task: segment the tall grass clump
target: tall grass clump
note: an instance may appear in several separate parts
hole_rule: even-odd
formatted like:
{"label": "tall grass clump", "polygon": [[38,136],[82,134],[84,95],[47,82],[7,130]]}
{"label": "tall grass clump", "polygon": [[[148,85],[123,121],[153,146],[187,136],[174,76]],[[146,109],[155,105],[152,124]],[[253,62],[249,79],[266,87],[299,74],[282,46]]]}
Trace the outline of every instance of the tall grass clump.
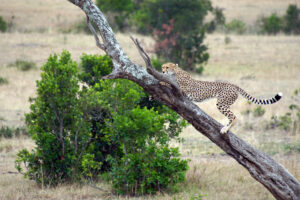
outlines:
{"label": "tall grass clump", "polygon": [[11,63],[7,66],[11,67],[15,67],[20,70],[23,71],[28,71],[34,69],[36,69],[36,64],[34,62],[20,59],[18,59],[13,63]]}
{"label": "tall grass clump", "polygon": [[245,33],[246,31],[246,24],[242,21],[238,19],[233,19],[233,20],[226,24],[225,25],[225,31],[226,33],[230,33],[239,34],[240,35]]}

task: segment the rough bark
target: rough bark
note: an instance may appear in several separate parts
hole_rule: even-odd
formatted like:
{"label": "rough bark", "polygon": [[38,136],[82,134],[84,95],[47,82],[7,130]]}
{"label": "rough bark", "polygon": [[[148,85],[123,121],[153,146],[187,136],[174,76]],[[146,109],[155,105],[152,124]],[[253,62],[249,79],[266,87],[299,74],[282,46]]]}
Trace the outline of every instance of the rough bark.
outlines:
{"label": "rough bark", "polygon": [[[277,200],[300,200],[300,184],[297,179],[292,176],[286,169],[267,155],[251,146],[247,143],[239,138],[231,132],[224,135],[220,134],[221,125],[216,121],[205,113],[197,106],[186,98],[180,91],[176,82],[171,78],[159,73],[153,69],[149,58],[140,45],[137,40],[133,39],[137,47],[147,66],[147,70],[140,66],[132,62],[124,52],[116,39],[112,30],[101,11],[95,5],[91,0],[67,0],[82,9],[87,16],[89,26],[95,37],[97,46],[108,54],[111,58],[114,65],[114,69],[112,73],[104,78],[108,79],[121,78],[132,80],[142,87],[156,99],[162,102],[179,114],[196,128],[201,133],[207,137],[245,168],[248,170],[252,177],[265,186]],[[93,21],[100,33],[103,43],[101,44],[89,20]],[[159,84],[161,81],[169,83],[170,87]]]}

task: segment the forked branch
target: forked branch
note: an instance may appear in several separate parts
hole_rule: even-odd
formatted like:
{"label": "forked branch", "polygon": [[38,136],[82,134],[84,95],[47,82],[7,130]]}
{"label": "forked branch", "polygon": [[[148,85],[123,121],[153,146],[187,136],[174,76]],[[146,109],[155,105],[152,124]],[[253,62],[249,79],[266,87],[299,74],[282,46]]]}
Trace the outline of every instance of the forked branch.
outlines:
{"label": "forked branch", "polygon": [[153,68],[150,57],[148,55],[144,50],[137,39],[130,36],[130,37],[136,46],[138,50],[146,65],[147,72],[152,75],[161,82],[167,83],[172,87],[173,91],[176,95],[179,98],[183,96],[181,89],[180,89],[175,76],[171,76],[160,73]]}
{"label": "forked branch", "polygon": [[89,19],[88,15],[86,15],[86,21],[88,26],[90,30],[94,36],[96,42],[96,46],[100,48],[101,50],[105,51],[105,46],[102,44],[101,44],[96,31],[95,30],[90,20]]}

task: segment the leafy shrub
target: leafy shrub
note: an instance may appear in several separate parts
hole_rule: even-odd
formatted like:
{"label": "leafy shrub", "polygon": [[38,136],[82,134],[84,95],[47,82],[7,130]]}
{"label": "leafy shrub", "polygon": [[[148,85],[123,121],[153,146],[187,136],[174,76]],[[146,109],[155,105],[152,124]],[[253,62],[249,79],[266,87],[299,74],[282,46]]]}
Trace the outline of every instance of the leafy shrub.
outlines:
{"label": "leafy shrub", "polygon": [[[168,146],[168,142],[173,138],[178,139],[178,135],[181,131],[183,126],[185,126],[185,122],[178,119],[177,114],[161,105],[150,104],[146,100],[145,95],[141,88],[131,81],[125,80],[117,80],[115,81],[110,80],[106,81],[101,81],[100,84],[96,84],[94,89],[98,91],[103,100],[103,107],[106,107],[110,112],[112,119],[107,127],[110,127],[106,137],[110,138],[112,142],[118,143],[122,147],[123,155],[118,157],[110,156],[109,162],[111,166],[110,170],[114,189],[116,193],[121,194],[133,195],[151,193],[168,188],[163,185],[159,188],[155,185],[147,185],[145,181],[140,179],[150,175],[150,171],[146,176],[146,172],[140,173],[143,170],[150,170],[154,173],[152,177],[154,179],[159,170],[161,173],[161,178],[167,174],[171,164],[176,162],[178,167],[173,167],[173,174],[180,174],[186,172],[181,168],[185,161],[180,161],[174,150]],[[170,155],[173,159],[165,156],[164,165],[160,168],[155,164],[160,156],[159,151],[170,151]],[[174,182],[169,182],[169,186],[172,187],[180,180],[174,178]],[[157,152],[149,152],[151,148],[157,149]],[[165,123],[169,124],[168,129],[164,128]],[[122,185],[129,177],[127,185]],[[143,166],[146,161],[150,166]],[[128,166],[130,160],[134,163]],[[135,157],[134,161],[130,158]]]}
{"label": "leafy shrub", "polygon": [[118,136],[120,141],[122,141],[125,153],[121,159],[111,159],[112,165],[111,173],[113,185],[113,187],[118,194],[135,195],[150,194],[176,186],[177,183],[184,181],[185,173],[187,169],[187,161],[181,161],[179,158],[179,154],[177,149],[169,147],[168,143],[169,139],[169,135],[163,130],[164,124],[167,120],[166,115],[160,115],[155,111],[144,108],[135,108],[124,115],[115,117],[114,126],[123,133]]}
{"label": "leafy shrub", "polygon": [[[167,1],[163,0],[153,0],[140,1],[124,0],[120,1],[112,0],[97,0],[97,5],[105,12],[112,12],[114,16],[115,21],[120,29],[129,26],[129,23],[133,24],[141,34],[151,34],[155,36],[155,51],[157,55],[157,59],[162,63],[167,61],[177,63],[184,69],[196,71],[196,66],[204,63],[208,60],[209,56],[207,52],[207,48],[203,43],[205,35],[205,26],[204,19],[208,12],[213,10],[210,1],[211,0],[189,0],[185,1],[179,0],[171,0]],[[222,23],[221,9],[216,10],[217,19],[216,23]]]}
{"label": "leafy shrub", "polygon": [[151,62],[153,66],[156,70],[161,71],[161,66],[165,63],[161,62],[158,58],[151,58]]}
{"label": "leafy shrub", "polygon": [[12,128],[7,126],[2,126],[0,129],[0,138],[2,137],[6,138],[19,137],[22,135],[27,136],[28,134],[27,135],[27,130],[23,127]]}
{"label": "leafy shrub", "polygon": [[187,161],[179,161],[179,155],[178,150],[174,148],[169,148],[168,145],[159,146],[154,144],[155,143],[149,140],[150,144],[143,149],[143,152],[133,153],[129,153],[124,157],[118,161],[113,160],[112,168],[111,173],[113,186],[115,190],[118,194],[134,195],[151,194],[167,189],[176,189],[176,184],[185,180],[185,172],[187,169]]}
{"label": "leafy shrub", "polygon": [[246,31],[246,26],[244,22],[240,20],[236,19],[233,19],[233,20],[225,25],[225,29],[227,33],[229,33],[244,34]]}
{"label": "leafy shrub", "polygon": [[[42,68],[41,80],[37,82],[37,97],[32,99],[31,112],[26,115],[26,122],[31,136],[36,144],[36,148],[30,152],[26,150],[20,151],[17,156],[16,167],[21,173],[26,167],[25,176],[36,181],[38,184],[54,186],[60,183],[83,180],[83,178],[94,179],[101,173],[109,171],[113,175],[124,167],[122,161],[127,160],[129,155],[138,158],[142,156],[148,156],[148,164],[154,163],[155,167],[151,165],[151,173],[162,171],[161,179],[170,172],[172,172],[171,178],[172,182],[168,182],[170,188],[183,179],[187,166],[186,161],[180,161],[178,151],[167,146],[171,139],[180,140],[178,136],[186,122],[179,119],[177,114],[157,102],[153,103],[146,99],[147,94],[136,84],[127,80],[101,80],[101,76],[111,73],[112,65],[109,56],[83,55],[81,65],[83,72],[79,74],[76,63],[72,61],[69,53],[64,51],[59,58],[55,55],[49,57],[48,61]],[[147,187],[147,193],[165,188],[165,182],[159,182],[161,189],[153,185]],[[143,189],[145,183],[137,179],[135,187]],[[122,178],[118,176],[113,176],[113,182],[122,182]],[[80,78],[88,87],[84,86],[79,91],[79,82]],[[115,191],[123,194],[124,189],[114,186]],[[141,166],[145,160],[137,160],[137,163]],[[151,147],[156,150],[150,152]],[[157,164],[159,159],[163,163]],[[172,177],[173,173],[177,177]]]}
{"label": "leafy shrub", "polygon": [[7,24],[4,19],[0,16],[0,31],[2,32],[6,32],[7,28]]}
{"label": "leafy shrub", "polygon": [[21,60],[17,59],[19,60],[17,60],[13,63],[9,64],[9,67],[16,67],[20,70],[24,71],[28,71],[32,69],[35,69],[36,68],[36,64],[35,63],[31,61]]}
{"label": "leafy shrub", "polygon": [[156,44],[155,45],[155,51],[158,56],[158,59],[162,62],[171,61],[179,64],[182,68],[195,71],[196,64],[204,63],[208,60],[209,56],[207,52],[207,47],[203,43],[205,35],[204,18],[212,8],[209,0],[201,1],[196,1],[188,0],[190,1],[173,0],[171,1],[157,0],[155,1],[145,1],[141,4],[141,8],[135,16],[135,20],[138,27],[141,32],[152,32],[155,37]]}
{"label": "leafy shrub", "polygon": [[285,33],[292,34],[290,33],[296,34],[300,34],[300,9],[296,7],[298,6],[294,4],[290,4],[283,19],[284,19],[284,29]]}
{"label": "leafy shrub", "polygon": [[290,112],[287,112],[283,115],[278,117],[276,116],[272,116],[271,121],[268,127],[266,128],[274,128],[279,127],[279,128],[288,132],[292,131],[292,134],[296,134],[299,130],[300,132],[300,106],[299,108],[300,97],[299,92],[300,94],[300,89],[296,89],[298,90],[295,90],[293,96],[292,94],[292,99],[297,103],[295,104],[291,104],[289,107]]}
{"label": "leafy shrub", "polygon": [[211,11],[214,17],[214,19],[209,22],[205,24],[206,30],[208,33],[212,33],[213,32],[217,29],[219,28],[217,27],[223,28],[225,24],[226,20],[223,12],[223,9],[221,8],[215,7],[217,8],[212,8],[212,11]]}
{"label": "leafy shrub", "polygon": [[[166,176],[171,165],[177,163],[178,167],[174,166],[173,170],[173,174],[183,174],[184,178],[184,171],[182,166],[187,167],[186,161],[180,161],[175,149],[170,148],[167,143],[173,138],[178,139],[178,135],[181,131],[183,126],[185,126],[185,122],[178,119],[177,114],[165,107],[159,102],[149,100],[149,95],[144,93],[142,89],[136,84],[127,80],[108,80],[104,81],[99,78],[111,70],[112,64],[108,56],[99,56],[95,55],[91,56],[85,55],[82,58],[82,66],[85,73],[90,72],[92,82],[86,81],[88,85],[92,86],[89,91],[97,96],[97,100],[101,99],[100,103],[103,113],[108,116],[104,125],[107,128],[91,128],[97,130],[97,135],[100,134],[102,139],[99,143],[98,153],[102,162],[106,170],[110,172],[114,190],[119,194],[128,194],[133,195],[145,193],[151,193],[168,188],[162,184],[159,189],[156,185],[149,185],[140,179],[146,174],[138,174],[143,170],[150,170],[156,175],[161,168],[165,169],[161,175],[161,179]],[[169,157],[160,158],[166,164],[159,168],[156,163],[161,151],[165,152],[169,151]],[[174,177],[174,182],[168,183],[171,188],[180,180]],[[129,157],[135,157],[131,166],[127,166]],[[131,176],[128,185],[119,185]],[[146,160],[151,166],[140,168]],[[152,147],[158,150],[154,152],[149,152]],[[167,130],[164,126],[165,122],[169,124]],[[99,69],[97,73],[90,69]],[[97,61],[101,57],[102,61],[98,63]],[[97,111],[92,112],[97,114]],[[110,158],[108,159],[102,159],[101,158]],[[127,167],[127,170],[123,170]],[[150,176],[149,172],[147,176]]]}
{"label": "leafy shrub", "polygon": [[18,127],[14,129],[14,135],[15,137],[19,137],[23,135],[24,136],[28,136],[28,132],[25,127]]}
{"label": "leafy shrub", "polygon": [[154,1],[143,1],[140,8],[137,12],[134,19],[135,20],[140,31],[145,33],[150,32],[156,29],[162,30],[164,24],[170,23],[170,20],[174,20],[174,32],[181,33],[190,32],[194,30],[199,30],[203,24],[205,17],[209,11],[213,9],[209,0],[205,0],[201,1],[197,0],[196,1],[190,0],[187,1],[175,0],[166,1],[162,0],[156,0]]}
{"label": "leafy shrub", "polygon": [[274,35],[279,33],[282,29],[282,22],[283,24],[282,18],[277,15],[278,14],[274,13],[268,17],[262,17],[260,21],[261,25],[260,25],[262,34],[263,33],[270,34]]}
{"label": "leafy shrub", "polygon": [[8,80],[5,78],[0,76],[0,85],[7,84],[8,84]]}
{"label": "leafy shrub", "polygon": [[81,75],[81,80],[88,84],[88,85],[93,86],[100,81],[101,77],[107,75],[112,72],[113,66],[112,62],[108,55],[103,56],[95,55],[91,55],[83,54],[81,57],[81,67],[84,71]]}
{"label": "leafy shrub", "polygon": [[85,155],[91,136],[89,132],[90,124],[83,120],[83,113],[80,108],[79,89],[77,64],[71,60],[70,53],[63,51],[59,60],[56,54],[50,56],[46,64],[42,67],[41,80],[37,81],[37,97],[33,99],[30,108],[31,112],[26,115],[26,124],[28,127],[29,133],[36,144],[35,149],[30,152],[24,149],[17,154],[16,167],[19,171],[23,171],[22,164],[23,162],[27,170],[24,174],[27,177],[34,180],[39,184],[52,185],[77,179],[79,178],[78,170],[83,156]]}
{"label": "leafy shrub", "polygon": [[279,117],[273,116],[271,117],[270,128],[274,128],[278,127],[283,130],[288,131],[292,130],[291,129],[292,122],[291,113],[287,112],[289,113],[284,114],[286,115],[280,116]]}
{"label": "leafy shrub", "polygon": [[10,127],[4,126],[3,125],[0,129],[0,137],[8,138],[12,138],[13,136],[13,131]]}
{"label": "leafy shrub", "polygon": [[124,0],[97,0],[96,3],[99,8],[104,12],[109,13],[107,12],[111,12],[112,18],[112,20],[109,20],[110,24],[118,30],[123,31],[129,26],[129,16],[136,11],[140,3],[140,1]]}
{"label": "leafy shrub", "polygon": [[257,106],[253,111],[254,118],[255,117],[260,117],[264,115],[265,111],[264,107],[263,109],[262,106]]}
{"label": "leafy shrub", "polygon": [[164,27],[162,31],[156,30],[154,32],[156,44],[155,45],[155,51],[158,56],[159,62],[164,62],[171,61],[180,65],[183,69],[197,71],[196,64],[204,63],[208,60],[209,56],[207,52],[207,46],[203,45],[204,35],[204,31],[200,32],[192,32],[188,34],[182,35],[173,32],[174,27],[173,22],[175,20],[171,20],[169,25],[164,23],[163,27]]}

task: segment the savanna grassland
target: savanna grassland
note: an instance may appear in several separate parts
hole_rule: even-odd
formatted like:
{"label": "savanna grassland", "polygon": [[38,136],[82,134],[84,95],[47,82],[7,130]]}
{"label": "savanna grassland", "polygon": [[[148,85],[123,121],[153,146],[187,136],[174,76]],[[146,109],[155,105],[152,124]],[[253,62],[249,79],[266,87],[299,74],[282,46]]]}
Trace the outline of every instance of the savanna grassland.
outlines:
{"label": "savanna grassland", "polygon": [[[203,75],[193,75],[196,79],[209,80],[224,80],[237,84],[254,96],[263,98],[272,97],[279,91],[284,94],[283,99],[277,104],[263,107],[264,111],[259,111],[256,105],[250,105],[245,99],[241,98],[231,107],[238,117],[238,121],[232,131],[252,145],[267,153],[289,170],[300,181],[300,132],[286,131],[279,128],[271,128],[272,116],[280,117],[287,113],[291,104],[300,104],[300,97],[293,95],[295,90],[300,88],[300,37],[283,35],[267,36],[250,34],[242,35],[226,35],[222,33],[214,33],[206,37],[205,42],[209,48],[210,58],[205,67]],[[11,24],[9,32],[0,33],[0,76],[6,79],[8,83],[0,85],[0,126],[20,127],[24,125],[24,113],[29,111],[29,97],[35,97],[35,81],[39,79],[40,72],[39,68],[47,59],[50,53],[59,53],[64,49],[70,51],[74,60],[79,60],[82,53],[95,54],[102,54],[96,46],[93,36],[80,33],[76,34],[68,31],[77,23],[84,19],[83,12],[65,0],[0,0],[0,15]],[[0,138],[0,199],[121,199],[192,199],[233,200],[238,199],[257,200],[274,199],[265,188],[253,179],[247,171],[206,138],[189,126],[184,131],[181,135],[185,141],[179,144],[173,143],[178,146],[183,157],[189,159],[190,168],[186,176],[186,182],[181,185],[178,193],[163,193],[152,196],[131,198],[114,196],[110,191],[110,185],[106,183],[95,184],[104,190],[96,189],[88,185],[62,185],[56,188],[40,188],[34,182],[23,178],[21,174],[15,173],[14,162],[18,151],[23,148],[31,149],[35,146],[32,140],[24,136],[11,139]],[[283,15],[289,3],[297,3],[300,7],[300,2],[295,0],[262,0],[258,1],[244,0],[213,0],[213,4],[224,9],[224,13],[228,21],[235,18],[242,19],[249,26],[254,24],[259,16],[268,15],[274,12]],[[124,50],[135,63],[144,64],[129,37],[130,33],[118,34],[117,38]],[[227,121],[217,110],[215,99],[199,104],[203,110],[223,124]],[[13,66],[17,60],[23,60],[35,62],[37,67],[25,71],[21,70]],[[146,50],[151,52],[154,43],[151,37],[147,36],[136,35],[141,41]]]}

